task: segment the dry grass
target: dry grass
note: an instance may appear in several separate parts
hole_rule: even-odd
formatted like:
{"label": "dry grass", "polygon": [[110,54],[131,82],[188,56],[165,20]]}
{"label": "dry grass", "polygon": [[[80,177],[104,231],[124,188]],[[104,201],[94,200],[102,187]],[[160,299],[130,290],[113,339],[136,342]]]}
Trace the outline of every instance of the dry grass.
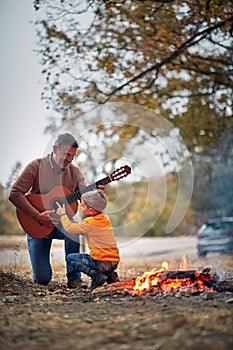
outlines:
{"label": "dry grass", "polygon": [[[194,296],[180,296],[176,295],[162,296],[151,295],[135,296],[129,295],[123,291],[109,292],[106,286],[92,294],[86,290],[78,291],[66,289],[65,264],[53,264],[54,275],[52,282],[46,287],[35,285],[31,278],[31,269],[27,266],[5,265],[1,267],[1,321],[0,344],[2,350],[20,349],[40,349],[44,347],[51,350],[80,349],[112,350],[114,348],[121,350],[131,349],[138,350],[153,350],[157,349],[166,350],[186,349],[195,350],[203,349],[207,350],[224,349],[229,350],[233,345],[232,327],[233,323],[233,292],[210,293]],[[155,267],[152,262],[146,266],[137,261],[121,263],[118,272],[122,279],[129,279]],[[228,273],[233,272],[232,257],[226,257],[221,269]]]}

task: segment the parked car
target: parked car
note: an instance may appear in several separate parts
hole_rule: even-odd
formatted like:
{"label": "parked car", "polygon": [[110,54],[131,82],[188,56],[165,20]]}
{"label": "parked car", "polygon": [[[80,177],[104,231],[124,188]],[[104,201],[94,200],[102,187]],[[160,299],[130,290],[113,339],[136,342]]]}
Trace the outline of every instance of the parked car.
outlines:
{"label": "parked car", "polygon": [[198,231],[197,242],[197,252],[199,257],[205,257],[207,253],[214,252],[218,253],[223,254],[233,253],[233,217],[225,217],[221,218],[217,218],[208,220]]}

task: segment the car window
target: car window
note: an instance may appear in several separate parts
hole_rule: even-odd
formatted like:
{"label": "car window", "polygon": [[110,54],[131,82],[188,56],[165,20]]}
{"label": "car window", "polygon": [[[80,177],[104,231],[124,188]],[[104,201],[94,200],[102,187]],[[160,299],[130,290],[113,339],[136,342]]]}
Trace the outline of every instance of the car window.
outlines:
{"label": "car window", "polygon": [[231,222],[216,222],[212,223],[206,223],[201,229],[199,233],[199,236],[204,237],[213,235],[218,234],[223,235],[228,233],[231,231],[233,231],[233,223]]}

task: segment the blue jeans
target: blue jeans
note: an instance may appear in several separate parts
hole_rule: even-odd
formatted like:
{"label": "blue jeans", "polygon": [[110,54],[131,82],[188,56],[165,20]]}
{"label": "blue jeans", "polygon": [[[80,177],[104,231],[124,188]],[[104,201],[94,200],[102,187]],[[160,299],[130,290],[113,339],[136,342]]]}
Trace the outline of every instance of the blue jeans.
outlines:
{"label": "blue jeans", "polygon": [[[62,229],[53,228],[55,229],[52,232],[51,238],[43,238],[37,239],[27,235],[28,249],[31,261],[33,273],[34,282],[39,284],[46,285],[49,283],[52,277],[52,270],[50,262],[50,253],[52,241],[54,239],[64,240],[65,250],[65,257],[72,253],[79,253],[80,249],[80,245],[79,241],[76,236],[74,240],[70,238],[68,233],[67,233]],[[68,272],[71,268],[68,261],[66,265],[67,271],[67,276],[69,280],[73,280],[81,278],[81,273],[77,271],[70,272],[68,277]]]}
{"label": "blue jeans", "polygon": [[117,268],[118,264],[118,262],[106,262],[100,261],[93,259],[90,255],[86,254],[69,254],[67,257],[67,275],[69,279],[75,271],[76,272],[82,272],[89,276],[91,276],[95,273],[97,272],[101,272],[105,274],[107,274],[113,271]]}

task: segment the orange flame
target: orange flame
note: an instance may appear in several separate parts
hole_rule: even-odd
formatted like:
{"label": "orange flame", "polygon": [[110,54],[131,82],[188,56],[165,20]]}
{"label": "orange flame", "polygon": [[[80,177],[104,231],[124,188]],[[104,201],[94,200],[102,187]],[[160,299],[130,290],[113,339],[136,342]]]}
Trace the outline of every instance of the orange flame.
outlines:
{"label": "orange flame", "polygon": [[187,267],[187,260],[185,254],[182,258],[181,262],[180,263],[180,268],[181,270],[185,270]]}
{"label": "orange flame", "polygon": [[180,270],[177,271],[177,276],[182,276],[180,277],[174,277],[176,273],[171,273],[175,270],[168,271],[168,263],[164,261],[161,268],[157,271],[155,268],[148,272],[144,272],[142,276],[138,276],[135,280],[135,284],[133,288],[135,294],[141,294],[147,291],[160,292],[166,294],[172,292],[178,292],[180,291],[187,294],[187,293],[191,294],[198,293],[209,290],[213,290],[212,288],[212,284],[206,282],[215,281],[215,278],[209,274],[209,270],[204,272],[197,270],[198,271],[190,270],[192,271],[185,270],[187,263],[186,257],[184,256],[180,264]]}

